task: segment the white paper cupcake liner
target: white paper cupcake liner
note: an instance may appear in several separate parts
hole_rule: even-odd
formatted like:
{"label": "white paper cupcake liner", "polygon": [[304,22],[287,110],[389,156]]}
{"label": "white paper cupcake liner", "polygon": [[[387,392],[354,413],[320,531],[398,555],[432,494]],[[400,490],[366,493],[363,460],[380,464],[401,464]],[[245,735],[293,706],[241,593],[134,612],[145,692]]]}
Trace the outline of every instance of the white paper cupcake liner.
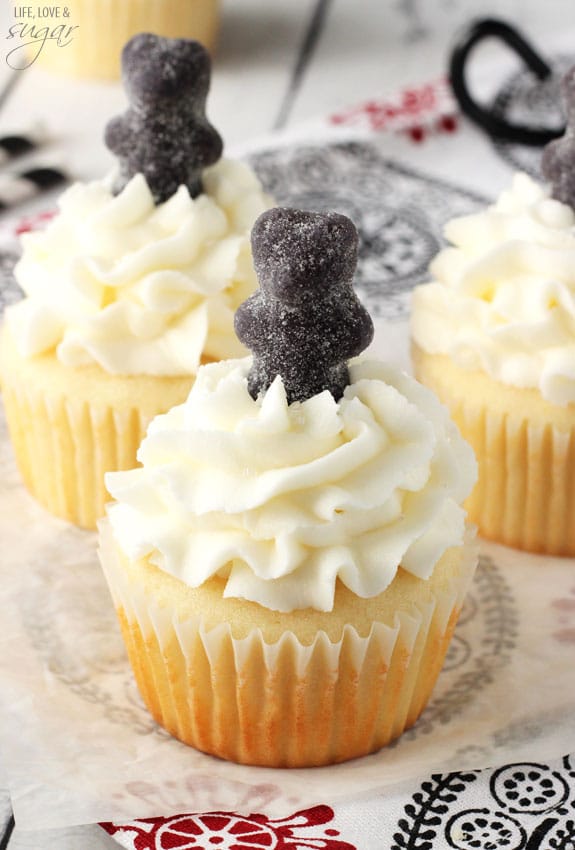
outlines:
{"label": "white paper cupcake liner", "polygon": [[172,734],[196,748],[236,762],[274,766],[311,766],[338,762],[373,752],[391,741],[417,720],[429,697],[439,673],[478,556],[474,546],[465,546],[459,574],[438,587],[427,604],[408,604],[396,612],[391,625],[376,621],[367,636],[361,636],[350,624],[345,626],[340,640],[333,642],[320,630],[310,645],[304,645],[293,632],[287,630],[277,642],[269,644],[256,624],[245,638],[234,638],[230,624],[224,622],[209,630],[198,616],[180,622],[167,607],[160,607],[127,573],[107,522],[101,522],[101,559],[119,617],[127,650],[142,696],[154,718]]}
{"label": "white paper cupcake liner", "polygon": [[462,435],[472,446],[478,462],[478,481],[465,506],[470,520],[477,525],[482,536],[506,545],[534,552],[566,556],[575,556],[575,414],[572,408],[561,408],[545,401],[537,391],[500,384],[486,374],[464,371],[444,356],[430,355],[414,347],[413,351],[417,377],[434,391],[447,406]]}

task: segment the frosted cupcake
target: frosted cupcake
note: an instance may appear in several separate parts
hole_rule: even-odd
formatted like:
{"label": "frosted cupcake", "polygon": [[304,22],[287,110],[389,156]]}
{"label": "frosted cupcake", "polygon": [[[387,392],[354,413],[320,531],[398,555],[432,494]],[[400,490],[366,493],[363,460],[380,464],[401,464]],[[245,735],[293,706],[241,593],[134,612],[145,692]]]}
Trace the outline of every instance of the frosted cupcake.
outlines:
{"label": "frosted cupcake", "polygon": [[[416,377],[435,390],[449,408],[462,433],[474,448],[479,464],[479,481],[466,507],[483,536],[522,549],[559,555],[575,555],[575,222],[572,165],[559,154],[567,147],[573,157],[572,135],[545,151],[544,170],[552,185],[542,186],[523,173],[515,176],[511,188],[503,192],[495,204],[480,213],[451,221],[445,231],[451,246],[440,252],[430,268],[434,280],[415,289],[412,305],[413,357]],[[564,85],[572,88],[573,71]]]}
{"label": "frosted cupcake", "polygon": [[209,58],[199,43],[139,35],[124,50],[125,81],[132,107],[108,125],[105,139],[118,158],[118,173],[109,180],[74,185],[61,197],[58,215],[44,231],[23,236],[23,253],[15,274],[27,297],[7,311],[1,342],[0,374],[7,417],[19,467],[30,491],[53,513],[85,527],[94,527],[107,499],[103,477],[106,470],[130,468],[136,464],[136,450],[152,417],[185,400],[200,363],[245,354],[233,331],[233,318],[236,308],[256,286],[249,241],[249,228],[269,203],[253,173],[245,165],[220,158],[222,143],[203,111],[209,83]]}
{"label": "frosted cupcake", "polygon": [[254,356],[202,366],[187,401],[154,420],[138,453],[142,468],[107,475],[107,484],[115,499],[100,525],[101,556],[139,688],[153,716],[174,736],[205,752],[241,763],[286,767],[324,765],[378,751],[415,722],[430,697],[475,566],[476,554],[461,505],[475,481],[474,456],[433,394],[411,378],[382,363],[356,357],[372,338],[372,323],[352,290],[358,240],[354,226],[344,216],[274,209],[259,217],[252,234],[254,260],[261,287],[237,312],[236,329]]}

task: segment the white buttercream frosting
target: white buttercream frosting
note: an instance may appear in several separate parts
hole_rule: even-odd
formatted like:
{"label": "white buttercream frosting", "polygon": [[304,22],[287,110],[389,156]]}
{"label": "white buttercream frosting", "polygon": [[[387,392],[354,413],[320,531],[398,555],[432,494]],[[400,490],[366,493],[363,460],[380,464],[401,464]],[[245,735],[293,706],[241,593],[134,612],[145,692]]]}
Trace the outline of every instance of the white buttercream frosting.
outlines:
{"label": "white buttercream frosting", "polygon": [[426,352],[447,354],[462,368],[483,370],[500,382],[513,386],[539,388],[544,398],[559,405],[575,402],[575,214],[570,207],[551,198],[549,190],[524,174],[517,174],[510,189],[503,193],[494,205],[477,214],[451,220],[444,231],[452,246],[440,252],[430,267],[434,281],[415,288],[412,307],[412,337]]}
{"label": "white buttercream frosting", "polygon": [[52,350],[64,365],[75,367],[96,363],[111,374],[181,375],[195,373],[203,355],[214,359],[243,356],[246,352],[233,332],[233,312],[258,285],[250,256],[249,232],[257,216],[271,205],[254,173],[243,163],[223,159],[203,173],[204,193],[193,199],[184,185],[166,202],[156,206],[143,175],[136,175],[118,196],[113,195],[108,181],[74,185],[61,196],[59,213],[45,230],[23,236],[23,255],[15,274],[27,297],[6,312],[21,354],[27,357]]}
{"label": "white buttercream frosting", "polygon": [[202,366],[186,403],[153,420],[138,453],[142,468],[107,474],[106,483],[116,501],[109,506],[109,517],[118,545],[130,559],[148,556],[154,564],[195,588],[215,574],[226,578],[225,595],[249,599],[273,610],[285,611],[300,608],[332,609],[337,578],[361,598],[376,596],[390,584],[399,566],[425,580],[446,549],[463,541],[465,513],[460,505],[473,487],[476,475],[474,456],[434,395],[412,378],[383,363],[360,359],[350,365],[351,382],[337,403],[328,391],[289,406],[280,376],[257,401],[246,390],[250,358]]}

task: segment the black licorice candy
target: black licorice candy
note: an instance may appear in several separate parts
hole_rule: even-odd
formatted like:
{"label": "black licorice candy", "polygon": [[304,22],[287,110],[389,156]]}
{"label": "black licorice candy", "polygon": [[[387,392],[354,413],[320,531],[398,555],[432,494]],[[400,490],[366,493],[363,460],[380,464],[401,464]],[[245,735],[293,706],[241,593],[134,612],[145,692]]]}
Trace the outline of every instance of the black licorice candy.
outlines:
{"label": "black licorice candy", "polygon": [[358,255],[358,233],[350,219],[337,213],[316,213],[287,208],[275,208],[262,213],[252,229],[252,254],[260,288],[238,308],[234,319],[237,336],[253,353],[253,364],[248,377],[248,390],[254,399],[269,387],[277,375],[281,375],[289,403],[305,400],[327,389],[338,401],[349,382],[348,359],[358,355],[373,339],[373,323],[366,309],[362,306],[353,289],[353,281]]}
{"label": "black licorice candy", "polygon": [[113,189],[117,195],[138,172],[144,174],[156,204],[167,201],[181,185],[186,185],[192,197],[197,197],[202,191],[202,170],[220,159],[223,147],[221,137],[205,117],[205,105],[209,89],[211,64],[209,54],[199,42],[183,39],[169,39],[146,32],[133,37],[125,46],[122,53],[122,77],[130,105],[124,114],[112,119],[105,129],[105,143],[118,158],[119,173]]}

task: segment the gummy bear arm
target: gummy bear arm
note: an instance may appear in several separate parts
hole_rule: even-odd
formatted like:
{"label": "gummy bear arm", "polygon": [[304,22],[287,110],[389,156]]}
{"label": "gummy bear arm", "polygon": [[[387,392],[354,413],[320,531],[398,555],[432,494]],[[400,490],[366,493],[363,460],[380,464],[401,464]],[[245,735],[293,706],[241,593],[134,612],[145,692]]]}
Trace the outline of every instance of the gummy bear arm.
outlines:
{"label": "gummy bear arm", "polygon": [[559,164],[561,152],[560,149],[559,140],[555,140],[546,146],[543,151],[541,159],[541,171],[546,180],[552,180],[558,164]]}
{"label": "gummy bear arm", "polygon": [[244,345],[256,354],[268,348],[272,324],[272,318],[262,305],[261,292],[257,291],[239,306],[235,314],[234,321],[236,335]]}
{"label": "gummy bear arm", "polygon": [[221,157],[223,150],[223,142],[221,137],[212,125],[207,122],[204,124],[200,124],[196,127],[193,140],[198,149],[203,149],[205,162],[206,165],[215,163]]}
{"label": "gummy bear arm", "polygon": [[332,304],[330,312],[325,312],[318,317],[318,326],[322,328],[321,336],[329,341],[333,351],[338,354],[341,361],[357,356],[371,343],[374,333],[373,322],[367,310],[357,300],[354,294],[350,299],[340,295],[340,302]]}
{"label": "gummy bear arm", "polygon": [[133,135],[130,129],[129,125],[124,116],[117,116],[109,121],[105,129],[104,139],[107,146],[111,151],[117,155],[123,156],[128,155],[133,145]]}
{"label": "gummy bear arm", "polygon": [[357,315],[357,320],[355,324],[355,331],[352,342],[350,344],[350,348],[346,356],[348,358],[357,356],[366,348],[370,345],[373,340],[374,334],[374,326],[370,315],[364,307],[361,305]]}

